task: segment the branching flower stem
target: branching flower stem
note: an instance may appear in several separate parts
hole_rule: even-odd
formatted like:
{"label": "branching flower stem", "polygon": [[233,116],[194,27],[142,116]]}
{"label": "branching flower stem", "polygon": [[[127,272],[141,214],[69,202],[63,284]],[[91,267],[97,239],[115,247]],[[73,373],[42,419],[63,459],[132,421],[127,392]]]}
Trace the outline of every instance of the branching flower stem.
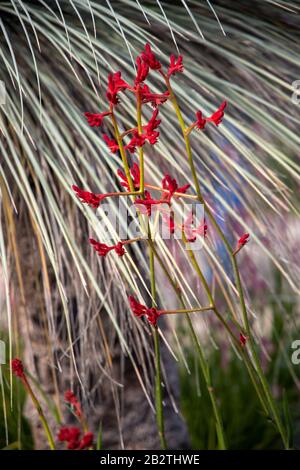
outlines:
{"label": "branching flower stem", "polygon": [[249,322],[246,305],[237,262],[230,245],[227,239],[205,201],[202,195],[193,159],[189,136],[189,132],[186,126],[180,109],[169,79],[164,75],[163,75],[170,94],[170,98],[179,122],[185,143],[188,160],[193,179],[196,192],[199,202],[203,204],[206,212],[212,224],[223,242],[232,264],[236,286],[238,291],[245,331],[249,339],[249,344],[256,370],[263,388],[266,398],[285,447],[289,449],[289,445],[286,431],[281,420],[277,406],[271,393],[269,385],[262,370],[256,350],[256,348]]}

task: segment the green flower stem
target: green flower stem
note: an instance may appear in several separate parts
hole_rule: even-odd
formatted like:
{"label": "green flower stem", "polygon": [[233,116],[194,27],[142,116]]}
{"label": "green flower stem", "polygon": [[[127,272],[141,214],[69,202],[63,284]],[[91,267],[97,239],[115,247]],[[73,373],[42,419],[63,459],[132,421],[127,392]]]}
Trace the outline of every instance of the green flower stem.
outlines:
{"label": "green flower stem", "polygon": [[25,388],[29,394],[34,405],[38,413],[41,422],[45,431],[49,445],[51,450],[55,450],[55,445],[49,426],[42,409],[40,404],[31,387],[25,375],[24,374],[21,378],[23,384]]}
{"label": "green flower stem", "polygon": [[287,435],[281,420],[277,406],[271,393],[269,385],[262,370],[256,350],[254,341],[250,326],[242,287],[237,263],[229,243],[226,237],[222,231],[205,201],[202,195],[194,164],[188,132],[183,119],[182,115],[172,88],[169,79],[165,77],[166,82],[170,95],[170,99],[172,103],[180,125],[185,143],[190,168],[199,202],[203,204],[208,216],[221,238],[230,257],[233,268],[237,290],[238,290],[242,313],[245,330],[249,339],[249,344],[256,370],[260,380],[279,432],[282,438],[285,448],[289,447]]}
{"label": "green flower stem", "polygon": [[[218,407],[214,391],[212,384],[209,366],[207,362],[200,343],[195,331],[193,325],[192,321],[188,313],[186,313],[188,327],[198,353],[199,362],[203,375],[210,398],[215,419],[216,430],[220,449],[226,449],[226,443],[221,416]],[[157,259],[161,267],[166,275],[176,294],[184,310],[187,310],[181,294],[177,288],[176,284],[169,273],[159,255],[152,241],[150,241],[151,248],[153,253]]]}
{"label": "green flower stem", "polygon": [[[144,194],[145,185],[144,180],[144,159],[143,148],[144,147],[140,146],[139,151],[139,156],[140,176],[140,187],[139,189],[142,194]],[[141,100],[141,96],[140,91],[138,88],[137,95],[137,124],[138,132],[141,136],[142,132],[142,117],[141,104],[142,106]]]}
{"label": "green flower stem", "polygon": [[[154,348],[155,354],[155,393],[156,415],[156,419],[159,435],[161,446],[163,450],[167,449],[167,445],[165,437],[164,424],[163,408],[162,391],[162,385],[160,355],[159,335],[157,326],[154,326],[153,329]],[[150,268],[151,291],[152,299],[152,307],[155,307],[156,289],[155,274],[154,253],[150,244],[149,256]]]}

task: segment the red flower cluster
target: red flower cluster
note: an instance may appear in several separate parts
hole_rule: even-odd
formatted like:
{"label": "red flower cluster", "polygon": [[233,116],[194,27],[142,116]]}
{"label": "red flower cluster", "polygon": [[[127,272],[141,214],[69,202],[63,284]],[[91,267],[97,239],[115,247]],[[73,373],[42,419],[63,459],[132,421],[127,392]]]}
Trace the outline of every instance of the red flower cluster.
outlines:
{"label": "red flower cluster", "polygon": [[204,129],[207,121],[212,122],[217,126],[221,123],[224,116],[224,111],[227,105],[227,101],[224,101],[220,106],[217,111],[210,116],[211,117],[204,118],[201,111],[196,112],[197,121],[193,124],[199,129]]}
{"label": "red flower cluster", "polygon": [[143,61],[148,65],[150,69],[154,70],[158,70],[161,68],[161,64],[156,58],[155,54],[152,52],[150,44],[146,44],[144,50],[141,55]]}
{"label": "red flower cluster", "polygon": [[73,184],[72,188],[75,193],[82,203],[86,203],[90,206],[94,208],[98,208],[101,202],[108,195],[102,194],[95,194],[81,189],[74,185]]}
{"label": "red flower cluster", "polygon": [[157,324],[158,317],[160,316],[160,311],[159,311],[155,308],[149,308],[137,302],[137,300],[132,296],[128,297],[131,309],[134,315],[140,318],[140,317],[144,316],[147,318],[148,322],[154,326],[158,325]]}
{"label": "red flower cluster", "polygon": [[74,393],[70,390],[69,390],[65,392],[64,396],[65,402],[71,405],[75,415],[79,418],[83,415],[82,414],[81,406],[77,398]]}
{"label": "red flower cluster", "polygon": [[17,358],[16,358],[11,361],[11,363],[12,371],[14,375],[18,377],[23,378],[25,374],[24,373],[24,368],[23,364],[21,360]]}
{"label": "red flower cluster", "polygon": [[93,246],[98,255],[103,257],[107,255],[110,251],[115,250],[118,256],[123,256],[126,252],[121,241],[116,244],[117,245],[109,246],[103,243],[98,242],[90,237],[89,241]]}
{"label": "red flower cluster", "polygon": [[81,432],[79,428],[75,427],[62,427],[59,432],[57,437],[60,442],[67,442],[68,444],[67,448],[70,450],[82,450],[87,449],[91,447],[93,443],[93,433],[89,432],[85,433],[80,440],[80,436]]}
{"label": "red flower cluster", "polygon": [[[130,170],[131,175],[133,184],[134,185],[134,189],[139,189],[140,185],[140,172],[139,167],[135,162],[133,166]],[[124,173],[119,169],[118,168],[117,173],[121,180],[120,184],[127,190],[129,191],[130,189],[128,181]]]}

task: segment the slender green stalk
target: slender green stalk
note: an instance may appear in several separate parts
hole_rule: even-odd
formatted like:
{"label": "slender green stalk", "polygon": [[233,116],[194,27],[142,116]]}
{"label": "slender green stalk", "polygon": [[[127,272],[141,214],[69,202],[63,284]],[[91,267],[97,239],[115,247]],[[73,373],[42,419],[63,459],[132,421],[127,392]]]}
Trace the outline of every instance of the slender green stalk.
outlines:
{"label": "slender green stalk", "polygon": [[189,164],[199,202],[203,204],[209,218],[216,229],[225,246],[226,250],[230,257],[233,268],[235,279],[240,301],[244,326],[249,339],[249,344],[253,359],[256,367],[256,371],[258,375],[274,418],[274,419],[283,442],[286,449],[289,445],[286,432],[282,423],[277,406],[271,393],[269,385],[265,377],[258,358],[253,337],[250,326],[242,287],[237,262],[227,239],[203,198],[195,168],[192,153],[189,137],[182,115],[172,88],[169,79],[165,77],[166,83],[170,94],[170,98],[172,103],[180,125],[185,143]]}
{"label": "slender green stalk", "polygon": [[[141,193],[144,194],[144,184],[145,186],[144,179],[144,159],[143,148],[144,147],[140,146],[139,151],[139,157],[140,177],[140,188],[139,188]],[[137,91],[137,121],[138,133],[142,135],[142,119],[141,104],[142,106],[141,100],[141,96],[139,88]]]}
{"label": "slender green stalk", "polygon": [[[167,449],[167,445],[165,437],[164,422],[163,410],[162,389],[161,367],[160,358],[160,354],[159,335],[157,326],[153,326],[153,333],[155,356],[155,393],[156,415],[156,419],[159,435],[161,446],[163,450]],[[151,288],[152,302],[152,307],[155,307],[156,287],[155,276],[154,253],[150,245],[149,255],[150,271]]]}
{"label": "slender green stalk", "polygon": [[25,375],[24,374],[21,378],[23,384],[29,394],[34,405],[38,413],[41,422],[45,431],[49,445],[51,450],[55,450],[55,444],[47,421],[44,414],[41,406],[30,385]]}

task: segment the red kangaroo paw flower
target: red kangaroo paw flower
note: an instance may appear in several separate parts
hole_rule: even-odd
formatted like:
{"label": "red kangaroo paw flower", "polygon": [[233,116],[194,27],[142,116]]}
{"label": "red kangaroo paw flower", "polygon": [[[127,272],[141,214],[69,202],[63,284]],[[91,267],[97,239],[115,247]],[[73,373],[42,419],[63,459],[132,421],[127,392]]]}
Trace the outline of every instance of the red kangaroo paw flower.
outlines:
{"label": "red kangaroo paw flower", "polygon": [[217,126],[221,123],[224,116],[224,112],[226,105],[227,107],[227,103],[225,100],[220,106],[217,111],[210,116],[211,117],[204,118],[202,112],[200,111],[196,112],[196,115],[197,119],[195,123],[193,125],[197,127],[199,130],[204,129],[207,121],[212,122]]}
{"label": "red kangaroo paw flower", "polygon": [[148,63],[144,62],[140,57],[137,57],[136,61],[137,67],[137,74],[135,80],[135,86],[139,85],[140,84],[147,78],[149,71],[149,67]]}
{"label": "red kangaroo paw flower", "polygon": [[177,73],[182,73],[184,70],[183,64],[182,62],[183,58],[180,54],[177,59],[177,61],[174,55],[172,54],[170,57],[170,65],[167,73],[167,77],[169,78]]}
{"label": "red kangaroo paw flower", "polygon": [[92,127],[98,127],[102,125],[104,117],[111,114],[111,112],[107,111],[109,112],[105,112],[96,114],[88,112],[85,112],[84,114],[87,120],[88,124]]}
{"label": "red kangaroo paw flower", "polygon": [[211,117],[206,118],[206,120],[212,122],[217,126],[221,123],[224,116],[224,111],[227,105],[227,103],[225,100],[220,106],[217,111],[210,116]]}
{"label": "red kangaroo paw flower", "polygon": [[161,64],[156,58],[155,54],[152,52],[151,47],[149,43],[148,42],[145,46],[145,48],[141,55],[143,61],[153,70],[158,70],[161,68]]}
{"label": "red kangaroo paw flower", "polygon": [[73,184],[72,188],[75,193],[82,203],[86,203],[90,206],[94,208],[98,208],[101,202],[108,195],[104,194],[94,194],[94,193],[83,190],[74,185]]}
{"label": "red kangaroo paw flower", "polygon": [[143,199],[137,198],[134,203],[134,204],[138,206],[139,211],[143,214],[147,214],[150,218],[151,214],[151,206],[160,204],[166,201],[160,200],[153,200],[151,194],[147,191],[145,191],[145,198]]}
{"label": "red kangaroo paw flower", "polygon": [[118,96],[117,96],[119,92],[132,88],[121,78],[121,72],[119,71],[111,75],[110,73],[108,76],[108,85],[107,89],[106,96],[111,106],[118,104],[119,100]]}
{"label": "red kangaroo paw flower", "polygon": [[137,302],[137,301],[133,296],[129,296],[128,299],[129,299],[130,307],[132,311],[135,316],[140,317],[145,316],[149,322],[150,323],[154,326],[156,326],[158,317],[160,316],[160,312],[155,308],[149,308]]}

